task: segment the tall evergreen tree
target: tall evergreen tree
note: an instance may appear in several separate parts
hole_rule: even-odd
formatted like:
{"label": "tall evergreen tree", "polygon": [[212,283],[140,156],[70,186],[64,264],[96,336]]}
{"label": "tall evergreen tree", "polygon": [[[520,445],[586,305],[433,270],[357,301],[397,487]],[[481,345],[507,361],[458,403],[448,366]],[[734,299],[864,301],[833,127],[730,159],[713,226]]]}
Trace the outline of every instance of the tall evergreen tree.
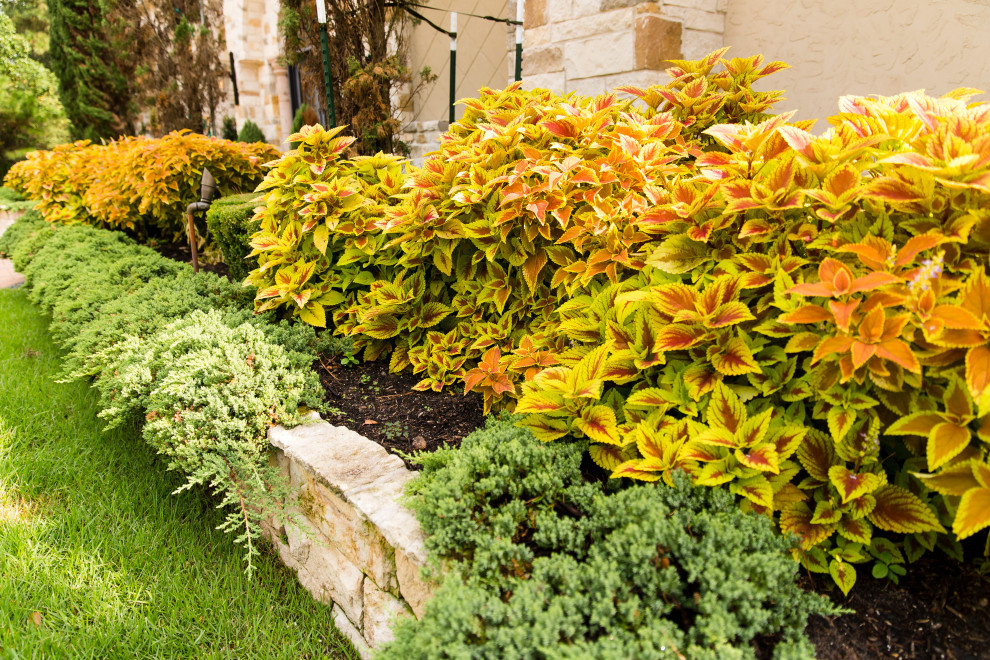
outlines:
{"label": "tall evergreen tree", "polygon": [[60,97],[71,122],[74,137],[87,139],[114,138],[122,134],[133,134],[135,107],[129,81],[133,75],[133,66],[126,63],[135,59],[117,39],[105,16],[103,4],[98,0],[49,0],[51,68],[58,78]]}

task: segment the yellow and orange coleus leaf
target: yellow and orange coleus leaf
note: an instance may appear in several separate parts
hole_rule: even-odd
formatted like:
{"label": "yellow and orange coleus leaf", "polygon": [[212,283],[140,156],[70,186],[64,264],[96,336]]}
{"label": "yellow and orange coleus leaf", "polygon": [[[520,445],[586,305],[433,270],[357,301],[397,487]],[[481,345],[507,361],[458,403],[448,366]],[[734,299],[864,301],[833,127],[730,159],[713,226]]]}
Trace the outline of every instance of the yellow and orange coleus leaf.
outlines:
{"label": "yellow and orange coleus leaf", "polygon": [[939,521],[935,512],[916,495],[898,486],[886,484],[871,494],[877,502],[867,517],[874,525],[887,531],[908,534],[932,531],[939,532],[946,531]]}
{"label": "yellow and orange coleus leaf", "polygon": [[581,416],[574,419],[573,426],[594,442],[606,444],[623,445],[623,441],[617,425],[615,411],[607,405],[595,405],[582,409]]}
{"label": "yellow and orange coleus leaf", "polygon": [[780,511],[779,524],[782,532],[796,534],[800,541],[800,547],[806,550],[811,548],[824,541],[836,531],[836,524],[817,524],[811,522],[815,512],[804,502],[799,500],[785,507]]}
{"label": "yellow and orange coleus leaf", "polygon": [[901,278],[889,273],[881,272],[872,272],[858,278],[854,276],[850,268],[845,264],[831,257],[826,257],[819,266],[819,282],[799,284],[789,288],[786,293],[795,294],[804,296],[833,297],[849,295],[856,293],[872,291],[880,287],[901,282]]}
{"label": "yellow and orange coleus leaf", "polygon": [[864,495],[872,493],[888,482],[885,473],[853,472],[843,465],[835,465],[828,469],[828,477],[831,484],[835,487],[839,494],[843,505]]}

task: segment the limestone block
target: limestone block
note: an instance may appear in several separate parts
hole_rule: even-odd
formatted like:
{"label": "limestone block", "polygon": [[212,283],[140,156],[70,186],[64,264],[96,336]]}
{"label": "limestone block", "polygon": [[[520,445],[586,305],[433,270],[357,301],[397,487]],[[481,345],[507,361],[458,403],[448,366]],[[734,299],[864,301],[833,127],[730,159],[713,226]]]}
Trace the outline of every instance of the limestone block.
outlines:
{"label": "limestone block", "polygon": [[546,14],[548,23],[552,23],[573,18],[573,4],[575,0],[546,0]]}
{"label": "limestone block", "polygon": [[723,35],[714,33],[688,29],[683,29],[681,36],[681,50],[683,59],[693,60],[703,57],[713,51],[723,47]]}
{"label": "limestone block", "polygon": [[547,44],[553,41],[553,25],[545,25],[533,28],[526,26],[523,35],[523,55],[524,67],[527,57],[527,49],[537,46]]}
{"label": "limestone block", "polygon": [[[305,566],[307,562],[313,544],[313,540],[310,535],[305,533],[294,523],[288,522],[283,528],[291,556],[295,563],[301,566]],[[289,510],[290,515],[299,515],[298,511],[293,511]]]}
{"label": "limestone block", "polygon": [[284,451],[289,458],[299,463],[320,478],[332,488],[342,493],[352,488],[368,484],[385,475],[396,472],[408,472],[401,459],[388,453],[381,446],[346,428],[332,426],[325,422],[297,426],[291,430],[275,426],[269,433],[270,442]]}
{"label": "limestone block", "polygon": [[524,29],[529,29],[541,26],[547,24],[547,0],[526,0],[524,8]]}
{"label": "limestone block", "polygon": [[676,6],[700,10],[710,12],[725,11],[719,8],[720,0],[664,0],[664,6]]}
{"label": "limestone block", "polygon": [[577,18],[588,16],[594,16],[603,11],[602,0],[572,0],[570,17]]}
{"label": "limestone block", "polygon": [[323,543],[312,543],[306,562],[298,572],[299,582],[319,600],[326,603],[332,601],[341,607],[349,619],[357,625],[361,623],[363,611],[363,590],[362,583],[365,578],[362,572],[332,545]]}
{"label": "limestone block", "polygon": [[725,13],[709,12],[691,8],[665,5],[663,9],[664,16],[670,19],[676,19],[681,21],[686,29],[690,29],[721,33],[725,31]]}
{"label": "limestone block", "polygon": [[307,519],[331,543],[352,562],[384,589],[390,589],[396,587],[393,553],[377,528],[361,515],[338,494],[315,481],[311,481],[300,496],[300,504],[304,506]]}
{"label": "limestone block", "polygon": [[637,69],[634,65],[634,34],[628,31],[597,35],[583,39],[564,42],[564,50],[565,68],[568,80],[602,76]]}
{"label": "limestone block", "polygon": [[682,50],[681,41],[682,26],[679,22],[667,20],[655,14],[641,14],[635,18],[635,69],[664,70],[667,66],[666,61],[673,59],[680,59]]}
{"label": "limestone block", "polygon": [[[612,90],[622,86],[630,86],[644,88],[659,84],[663,84],[669,81],[669,76],[666,75],[665,71],[652,70],[642,70],[627,72],[606,77],[605,82],[606,89]],[[630,95],[620,94],[624,98],[632,98]]]}
{"label": "limestone block", "polygon": [[400,616],[409,616],[411,613],[407,606],[398,599],[376,587],[370,580],[365,580],[364,587],[364,616],[363,629],[364,637],[370,647],[377,649],[395,638],[392,629],[393,622]]}
{"label": "limestone block", "polygon": [[564,70],[564,66],[562,49],[557,46],[542,46],[524,50],[524,61],[531,71],[541,73],[547,73]]}
{"label": "limestone block", "polygon": [[524,68],[523,87],[527,89],[543,88],[558,92],[563,91],[566,86],[566,75],[564,71],[545,74],[529,74],[525,69],[526,64],[524,55]]}
{"label": "limestone block", "polygon": [[573,39],[578,39],[607,32],[617,32],[632,29],[635,17],[635,9],[629,8],[622,8],[611,11],[604,12],[560,22],[554,24],[553,29],[554,41],[558,42]]}
{"label": "limestone block", "polygon": [[414,473],[404,469],[403,471],[389,474],[374,482],[360,487],[351,489],[346,492],[347,499],[354,507],[377,527],[388,544],[422,564],[426,562],[425,536],[413,513],[400,502],[406,483],[414,477]]}
{"label": "limestone block", "polygon": [[395,563],[400,595],[408,604],[417,618],[421,618],[425,611],[426,602],[431,598],[437,586],[420,578],[420,570],[422,565],[414,561],[401,551],[395,551]]}
{"label": "limestone block", "polygon": [[289,468],[290,462],[282,450],[273,447],[269,452],[269,464],[278,469],[283,478],[289,478],[290,473]]}
{"label": "limestone block", "polygon": [[357,651],[362,660],[371,660],[373,653],[358,629],[354,625],[339,606],[334,605],[332,609],[332,615],[336,628],[347,637]]}
{"label": "limestone block", "polygon": [[609,91],[607,76],[596,76],[596,77],[577,79],[568,79],[567,86],[567,91],[573,91],[585,96],[595,96]]}

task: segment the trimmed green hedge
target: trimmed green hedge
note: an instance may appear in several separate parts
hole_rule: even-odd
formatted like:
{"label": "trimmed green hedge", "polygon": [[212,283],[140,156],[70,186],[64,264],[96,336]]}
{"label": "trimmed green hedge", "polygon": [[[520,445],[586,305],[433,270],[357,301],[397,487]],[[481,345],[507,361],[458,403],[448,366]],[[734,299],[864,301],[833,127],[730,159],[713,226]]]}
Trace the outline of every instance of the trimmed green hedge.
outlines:
{"label": "trimmed green hedge", "polygon": [[306,409],[322,407],[323,392],[312,366],[316,334],[306,326],[279,321],[273,314],[253,315],[251,291],[211,273],[194,274],[188,265],[167,259],[122,234],[82,225],[65,227],[46,223],[38,211],[30,211],[0,236],[0,255],[12,258],[17,269],[25,274],[29,298],[51,315],[51,335],[66,351],[65,371],[70,379],[92,377],[101,394],[102,416],[114,425],[130,419],[142,423],[144,440],[169,459],[169,467],[185,474],[189,485],[207,485],[220,493],[229,512],[224,528],[238,533],[238,541],[247,543],[249,565],[262,514],[281,513],[289,488],[276,469],[268,465],[266,429],[277,424],[300,424]]}
{"label": "trimmed green hedge", "polygon": [[239,282],[244,280],[255,265],[249,264],[244,260],[250,252],[250,236],[260,229],[260,221],[253,221],[254,209],[263,202],[261,194],[252,192],[224,197],[215,201],[207,213],[206,218],[208,229],[222,253],[225,261],[229,268],[231,277]]}

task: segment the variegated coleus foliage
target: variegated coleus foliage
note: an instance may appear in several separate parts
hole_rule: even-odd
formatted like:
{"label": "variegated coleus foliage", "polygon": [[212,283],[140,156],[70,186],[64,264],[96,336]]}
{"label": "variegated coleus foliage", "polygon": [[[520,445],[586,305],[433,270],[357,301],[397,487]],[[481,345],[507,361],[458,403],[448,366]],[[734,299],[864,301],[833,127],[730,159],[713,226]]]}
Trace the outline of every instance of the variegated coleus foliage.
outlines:
{"label": "variegated coleus foliage", "polygon": [[346,330],[354,325],[347,311],[362,291],[367,291],[380,278],[391,278],[394,252],[385,248],[386,238],[378,225],[385,217],[385,210],[395,203],[405,177],[400,157],[382,154],[348,159],[344,153],[355,138],[338,135],[344,127],[327,131],[318,125],[306,127],[289,138],[299,146],[267,165],[272,168],[260,187],[256,219],[260,221],[260,230],[252,237],[250,258],[257,260],[257,268],[250,273],[244,284],[257,287],[255,309],[257,313],[284,306],[306,323],[321,327],[333,325]]}
{"label": "variegated coleus foliage", "polygon": [[[391,370],[410,368],[424,377],[417,387],[437,390],[458,383],[492,347],[519,347],[523,336],[532,335],[552,345],[559,301],[597,278],[617,281],[623,268],[642,266],[641,246],[651,238],[630,223],[660,199],[661,183],[687,153],[678,136],[681,125],[663,113],[648,120],[614,96],[583,98],[572,95],[558,97],[544,90],[523,91],[514,86],[504,91],[482,90],[481,98],[465,100],[465,116],[443,137],[440,150],[428,156],[423,168],[411,172],[400,204],[389,209],[381,226],[398,252],[396,280],[378,282],[358,300],[356,333],[366,338],[372,355],[391,350]],[[487,406],[514,392],[513,378],[503,373],[492,383],[469,382],[485,388]],[[546,366],[536,354],[528,364]]]}
{"label": "variegated coleus foliage", "polygon": [[542,354],[541,361],[560,363],[532,374],[515,409],[538,437],[588,436],[592,458],[616,477],[669,481],[672,470],[683,469],[700,485],[725,487],[738,495],[743,506],[773,517],[783,531],[800,536],[799,558],[811,570],[828,572],[846,592],[855,580],[855,565],[876,558],[884,565],[912,560],[936,546],[960,555],[959,541],[990,526],[990,280],[986,273],[990,232],[990,104],[966,104],[973,90],[960,90],[938,100],[916,93],[881,99],[843,98],[830,129],[818,138],[784,115],[753,123],[715,125],[705,130],[720,146],[697,156],[695,170],[665,181],[663,199],[632,221],[633,228],[654,238],[642,269],[616,283],[594,284],[559,308],[560,328],[572,346]]}
{"label": "variegated coleus foliage", "polygon": [[93,144],[83,141],[57,146],[51,150],[30,152],[26,159],[14,165],[5,177],[5,183],[38,203],[37,207],[47,221],[61,224],[84,223],[173,240],[185,235],[185,211],[188,204],[199,199],[203,169],[208,168],[216,179],[220,194],[230,194],[252,189],[264,179],[261,164],[278,153],[275,148],[265,144],[248,144],[223,140],[181,130],[170,133],[161,138],[123,137],[106,144]]}
{"label": "variegated coleus foliage", "polygon": [[[372,355],[392,349],[391,368],[396,371],[408,366],[425,377],[416,387],[438,390],[463,380],[467,389],[482,392],[487,409],[511,404],[522,381],[554,363],[552,353],[564,349],[567,339],[559,330],[559,304],[595,282],[616,282],[643,267],[653,237],[639,228],[639,221],[669,198],[668,181],[683,177],[710,138],[698,130],[723,117],[761,118],[777,93],[754,93],[749,84],[783,65],[763,65],[760,57],[722,61],[720,51],[699,62],[675,61],[670,84],[646,90],[622,89],[644,102],[622,101],[612,94],[588,99],[571,94],[560,98],[545,90],[522,91],[517,84],[503,91],[482,90],[480,98],[464,100],[465,114],[442,139],[441,148],[410,176],[404,203],[390,210],[383,228],[402,251],[398,264],[404,284],[383,284],[360,300],[360,323],[352,329],[370,338]],[[429,287],[405,273],[423,273]],[[713,72],[720,61],[729,72]]]}

